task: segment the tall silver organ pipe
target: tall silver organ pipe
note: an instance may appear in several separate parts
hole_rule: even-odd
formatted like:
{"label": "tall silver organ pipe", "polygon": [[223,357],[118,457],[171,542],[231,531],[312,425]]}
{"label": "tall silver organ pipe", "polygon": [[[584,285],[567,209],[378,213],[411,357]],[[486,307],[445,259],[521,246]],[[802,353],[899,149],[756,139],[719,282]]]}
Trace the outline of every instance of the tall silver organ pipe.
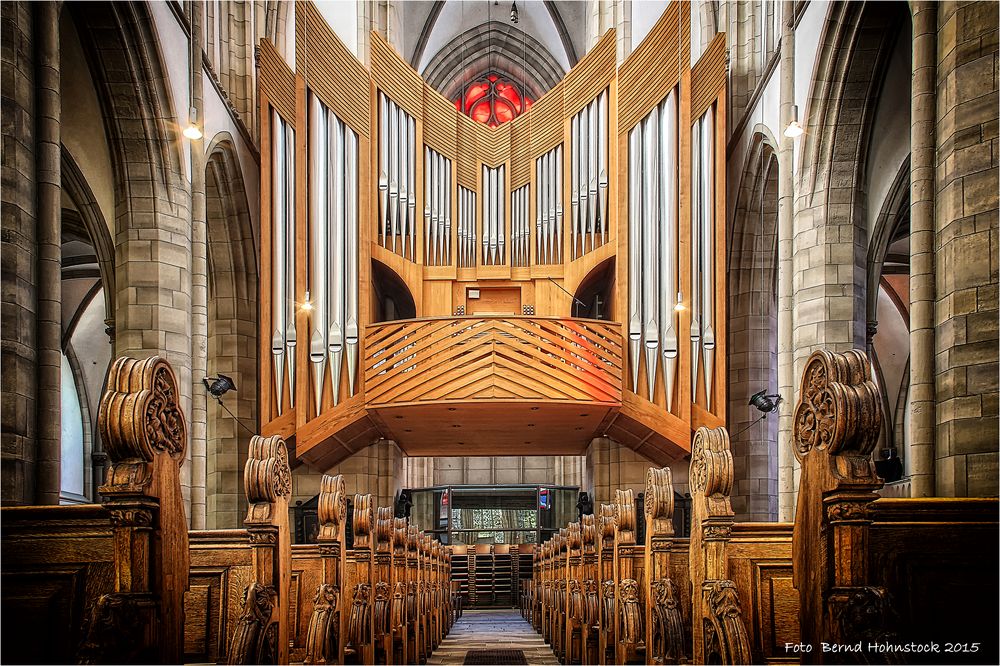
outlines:
{"label": "tall silver organ pipe", "polygon": [[313,398],[316,415],[321,412],[327,353],[327,276],[328,264],[326,257],[328,222],[328,156],[327,111],[315,95],[311,95],[309,107],[309,181],[310,275],[309,279],[311,300],[309,356],[313,382]]}
{"label": "tall silver organ pipe", "polygon": [[447,265],[451,263],[450,250],[451,221],[450,206],[451,180],[451,161],[433,149],[425,146],[425,238],[424,242],[425,254],[424,262],[428,265]]}
{"label": "tall silver organ pipe", "polygon": [[690,300],[691,312],[690,338],[691,352],[691,400],[693,404],[696,400],[701,353],[701,265],[700,237],[701,195],[701,141],[700,120],[691,129],[691,172],[693,176],[691,184],[691,232],[690,236],[691,268],[691,296]]}
{"label": "tall silver organ pipe", "polygon": [[714,141],[714,111],[711,106],[700,120],[701,138],[700,180],[702,201],[699,208],[701,215],[701,235],[700,244],[702,252],[701,270],[702,280],[701,291],[702,295],[703,349],[703,365],[706,394],[706,407],[711,408],[712,400],[714,357],[716,342],[714,328],[714,294],[715,290],[714,267],[713,215],[714,207],[714,161],[713,157]]}
{"label": "tall silver organ pipe", "polygon": [[417,223],[416,210],[416,142],[415,119],[380,91],[379,98],[379,176],[378,184],[380,205],[379,216],[379,240],[382,246],[399,253],[405,258],[415,261]]}
{"label": "tall silver organ pipe", "polygon": [[477,241],[476,231],[477,227],[476,218],[477,205],[475,192],[459,185],[458,190],[460,202],[458,223],[459,267],[473,267],[476,263]]}
{"label": "tall silver organ pipe", "polygon": [[332,168],[329,173],[328,188],[331,198],[329,219],[330,229],[327,259],[330,269],[328,274],[329,312],[328,347],[328,359],[331,372],[333,405],[338,405],[342,372],[344,340],[344,307],[345,303],[343,258],[345,245],[344,168],[344,126],[332,112],[328,112],[329,162]]}
{"label": "tall silver organ pipe", "polygon": [[[570,130],[570,166],[571,200],[570,258],[575,259],[607,242],[609,232],[608,221],[610,214],[608,191],[609,176],[608,161],[608,91],[604,90],[592,100],[571,119]],[[561,153],[559,161],[561,169]]]}
{"label": "tall silver organ pipe", "polygon": [[295,230],[294,174],[294,131],[276,112],[272,111],[272,140],[271,144],[272,170],[272,332],[272,358],[274,373],[274,387],[279,415],[283,411],[285,375],[287,367],[289,390],[289,404],[294,407],[295,374],[294,369],[296,337],[295,318],[295,259],[294,252]]}
{"label": "tall silver organ pipe", "polygon": [[655,394],[655,389],[659,339],[659,310],[658,305],[659,289],[658,214],[659,152],[659,109],[655,107],[643,123],[643,144],[642,203],[643,259],[642,263],[643,301],[643,337],[645,352],[647,379],[647,398],[652,400]]}
{"label": "tall silver organ pipe", "polygon": [[562,148],[561,144],[536,159],[536,183],[538,192],[536,204],[536,264],[556,264],[562,262],[562,229],[563,211],[561,174]]}
{"label": "tall silver organ pipe", "polygon": [[358,142],[356,134],[316,97],[311,97],[309,109],[309,204],[310,226],[309,242],[310,274],[309,281],[313,306],[310,316],[310,359],[313,375],[313,400],[316,413],[321,412],[325,387],[325,368],[329,366],[333,405],[338,404],[344,363],[346,357],[349,396],[353,395],[356,387],[359,334],[358,311]]}
{"label": "tall silver organ pipe", "polygon": [[660,200],[660,268],[661,274],[659,299],[660,303],[660,338],[666,407],[668,411],[672,410],[678,353],[677,316],[675,310],[678,280],[678,244],[677,207],[678,169],[677,108],[676,93],[672,90],[661,105],[660,120],[660,182],[659,186]]}
{"label": "tall silver organ pipe", "polygon": [[484,195],[482,207],[483,219],[483,265],[503,265],[505,261],[504,253],[505,245],[505,165],[492,168],[483,165],[483,187]]}
{"label": "tall silver organ pipe", "polygon": [[641,284],[642,231],[640,226],[641,214],[642,121],[631,130],[629,137],[629,171],[628,180],[629,188],[628,199],[629,221],[628,246],[629,264],[629,319],[628,330],[630,367],[633,393],[638,393],[638,378],[640,351],[642,337]]}
{"label": "tall silver organ pipe", "polygon": [[[672,410],[678,353],[675,307],[678,281],[678,233],[677,228],[678,182],[677,91],[671,91],[666,98],[629,132],[629,218],[629,352],[633,391],[638,392],[639,366],[644,365],[646,373],[645,397],[653,401],[661,377],[667,410]],[[657,358],[662,356],[662,375],[657,373]]]}
{"label": "tall silver organ pipe", "polygon": [[517,267],[525,267],[529,265],[530,227],[527,204],[530,186],[525,185],[511,192],[511,265]]}

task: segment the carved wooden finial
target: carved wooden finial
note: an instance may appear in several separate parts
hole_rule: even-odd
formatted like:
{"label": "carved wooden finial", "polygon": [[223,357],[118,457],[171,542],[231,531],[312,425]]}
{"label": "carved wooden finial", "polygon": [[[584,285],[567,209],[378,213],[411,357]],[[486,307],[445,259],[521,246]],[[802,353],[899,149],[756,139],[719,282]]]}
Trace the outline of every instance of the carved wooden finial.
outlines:
{"label": "carved wooden finial", "polygon": [[376,546],[378,551],[386,551],[390,550],[392,537],[394,517],[392,507],[378,507],[376,517]]}
{"label": "carved wooden finial", "polygon": [[407,540],[407,520],[404,518],[394,518],[393,523],[393,536],[392,541],[393,551],[397,556],[405,554]]}
{"label": "carved wooden finial", "polygon": [[794,452],[800,461],[813,450],[822,450],[831,455],[838,454],[868,456],[877,444],[881,426],[881,408],[878,389],[871,379],[870,365],[864,352],[855,349],[841,354],[819,349],[807,361],[803,373],[798,402],[793,417],[793,442]]}
{"label": "carved wooden finial", "polygon": [[609,546],[613,544],[614,538],[615,514],[615,505],[611,503],[602,503],[600,506],[600,513],[599,532],[602,546]]}
{"label": "carved wooden finial", "polygon": [[578,522],[570,522],[567,527],[567,547],[570,552],[580,551],[582,547],[582,543],[581,524]]}
{"label": "carved wooden finial", "polygon": [[670,467],[658,468],[649,468],[647,472],[644,499],[644,513],[646,518],[647,534],[651,536],[672,536],[674,532],[673,528],[674,494]]}
{"label": "carved wooden finial", "polygon": [[616,489],[615,494],[615,518],[614,523],[618,542],[624,544],[635,543],[636,513],[634,494],[632,488],[626,489]]}
{"label": "carved wooden finial", "polygon": [[594,514],[584,514],[581,518],[581,534],[583,553],[594,553],[596,550],[597,532],[596,527],[596,520]]}
{"label": "carved wooden finial", "polygon": [[249,504],[246,522],[262,522],[271,520],[271,507],[279,499],[287,499],[291,493],[291,475],[285,442],[279,435],[269,437],[253,436],[250,441],[248,459],[244,468],[244,483],[246,496]]}
{"label": "carved wooden finial", "polygon": [[109,372],[106,389],[99,405],[98,426],[107,455],[112,465],[125,461],[151,462],[156,452],[164,452],[182,463],[187,446],[187,432],[183,414],[178,403],[177,381],[172,369],[164,359],[156,356],[142,360],[124,357],[117,359]]}
{"label": "carved wooden finial", "polygon": [[318,541],[334,540],[338,537],[340,526],[345,524],[347,511],[347,502],[346,485],[342,475],[331,476],[322,475],[317,510],[318,514],[319,528]]}
{"label": "carved wooden finial", "polygon": [[372,527],[374,520],[373,499],[370,494],[356,494],[354,501],[353,532],[355,549],[370,549],[372,545],[371,538]]}

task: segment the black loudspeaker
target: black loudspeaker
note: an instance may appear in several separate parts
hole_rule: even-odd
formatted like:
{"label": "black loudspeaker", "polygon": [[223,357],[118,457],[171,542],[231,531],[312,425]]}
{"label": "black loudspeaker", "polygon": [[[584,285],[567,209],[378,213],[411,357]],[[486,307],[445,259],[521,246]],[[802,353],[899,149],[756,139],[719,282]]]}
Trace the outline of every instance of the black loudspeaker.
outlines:
{"label": "black loudspeaker", "polygon": [[408,518],[410,517],[413,504],[411,490],[407,489],[402,489],[396,500],[395,507],[395,518]]}
{"label": "black loudspeaker", "polygon": [[578,518],[582,520],[582,515],[593,514],[593,503],[588,493],[584,492],[579,492],[576,507],[578,510]]}

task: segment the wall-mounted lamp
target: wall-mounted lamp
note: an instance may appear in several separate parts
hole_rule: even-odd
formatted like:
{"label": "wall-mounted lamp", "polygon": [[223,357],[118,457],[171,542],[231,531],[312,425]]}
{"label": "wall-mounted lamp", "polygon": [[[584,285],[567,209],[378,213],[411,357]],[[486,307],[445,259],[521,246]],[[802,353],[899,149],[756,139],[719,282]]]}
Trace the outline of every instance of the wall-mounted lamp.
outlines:
{"label": "wall-mounted lamp", "polygon": [[235,382],[228,376],[220,374],[217,378],[205,377],[203,382],[210,394],[214,397],[218,399],[230,391],[235,391],[236,387]]}
{"label": "wall-mounted lamp", "polygon": [[776,411],[778,405],[782,399],[780,395],[776,394],[766,395],[766,390],[761,390],[753,395],[750,399],[749,403],[759,411],[765,414]]}
{"label": "wall-mounted lamp", "polygon": [[192,107],[189,110],[189,122],[182,132],[185,137],[192,140],[197,140],[202,138],[203,134],[198,122],[198,113],[196,108]]}
{"label": "wall-mounted lamp", "polygon": [[516,25],[519,21],[519,15],[516,3],[516,1],[512,3],[510,15],[510,21]]}
{"label": "wall-mounted lamp", "polygon": [[312,311],[313,307],[311,301],[311,297],[310,292],[308,289],[305,293],[305,298],[304,302],[300,306],[301,310],[308,312]]}
{"label": "wall-mounted lamp", "polygon": [[799,121],[799,114],[797,105],[793,105],[792,110],[792,117],[784,131],[784,136],[791,138],[796,138],[802,135],[804,131]]}

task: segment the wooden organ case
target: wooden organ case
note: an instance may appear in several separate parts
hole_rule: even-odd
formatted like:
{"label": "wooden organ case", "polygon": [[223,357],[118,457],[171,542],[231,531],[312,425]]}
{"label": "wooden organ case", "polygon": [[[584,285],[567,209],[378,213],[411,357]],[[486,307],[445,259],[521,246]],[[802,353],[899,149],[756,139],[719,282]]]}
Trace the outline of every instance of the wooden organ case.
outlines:
{"label": "wooden organ case", "polygon": [[[394,439],[409,455],[520,453],[581,454],[593,437],[606,435],[662,465],[688,454],[693,430],[725,423],[725,36],[719,33],[691,67],[688,3],[672,3],[639,48],[616,67],[614,34],[610,31],[557,85],[514,120],[494,128],[472,121],[434,90],[375,33],[371,38],[370,64],[365,67],[339,42],[311,3],[297,4],[295,73],[266,41],[261,49],[261,276],[260,358],[262,431],[292,441],[297,457],[323,470],[381,438]],[[600,319],[581,317],[579,296],[596,283],[605,287]],[[393,307],[379,300],[392,289]]]}

